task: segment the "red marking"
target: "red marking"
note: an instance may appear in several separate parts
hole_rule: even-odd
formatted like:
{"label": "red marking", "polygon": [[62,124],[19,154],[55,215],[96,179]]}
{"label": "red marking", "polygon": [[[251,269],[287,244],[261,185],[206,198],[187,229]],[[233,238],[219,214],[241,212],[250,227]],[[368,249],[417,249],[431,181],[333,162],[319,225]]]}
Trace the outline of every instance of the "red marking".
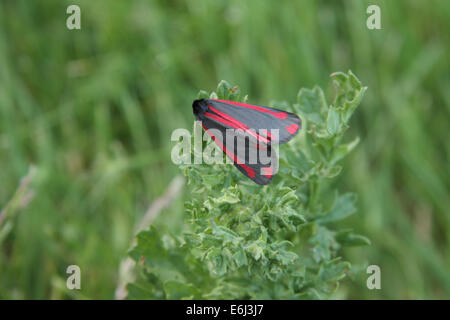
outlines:
{"label": "red marking", "polygon": [[211,99],[213,100],[221,102],[235,105],[251,109],[256,110],[262,112],[268,113],[276,117],[276,118],[283,119],[287,118],[288,114],[284,112],[277,112],[260,107],[252,105],[242,103],[231,101],[222,100],[218,99]]}
{"label": "red marking", "polygon": [[287,131],[291,134],[294,134],[297,130],[299,126],[296,124],[290,124],[292,125],[288,126],[285,127]]}
{"label": "red marking", "polygon": [[204,115],[210,118],[237,129],[241,129],[245,130],[246,129],[239,126],[234,123],[220,117],[214,114],[207,112],[205,112]]}
{"label": "red marking", "polygon": [[210,109],[211,110],[220,116],[231,122],[235,123],[238,127],[239,126],[243,128],[247,128],[248,130],[248,126],[240,122],[234,118],[216,109],[209,105],[208,106]]}
{"label": "red marking", "polygon": [[273,168],[271,167],[262,167],[261,169],[262,175],[267,176],[265,177],[270,178],[273,174]]}
{"label": "red marking", "polygon": [[210,135],[213,140],[232,160],[244,169],[250,178],[254,178],[255,176],[255,171],[250,167],[244,164],[238,163],[238,160],[236,155],[228,151],[224,145],[218,140],[216,140],[215,136],[211,133],[209,131],[203,123],[202,122],[202,126],[206,132]]}
{"label": "red marking", "polygon": [[262,129],[261,132],[266,136],[268,140],[272,140],[272,136],[269,132],[268,130],[264,129]]}
{"label": "red marking", "polygon": [[214,112],[218,114],[218,115],[213,114],[205,111],[204,115],[210,118],[237,129],[241,129],[247,132],[259,140],[263,142],[267,143],[270,141],[264,137],[257,134],[254,131],[250,130],[248,126],[242,123],[230,116],[222,112],[217,110],[210,106],[208,107]]}

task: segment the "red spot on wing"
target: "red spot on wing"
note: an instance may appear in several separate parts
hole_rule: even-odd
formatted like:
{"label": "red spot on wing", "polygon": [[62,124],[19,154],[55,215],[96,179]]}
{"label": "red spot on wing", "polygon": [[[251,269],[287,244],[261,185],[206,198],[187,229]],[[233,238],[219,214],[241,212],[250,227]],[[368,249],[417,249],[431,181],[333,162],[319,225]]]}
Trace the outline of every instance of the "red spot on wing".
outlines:
{"label": "red spot on wing", "polygon": [[251,105],[233,101],[222,100],[218,99],[211,99],[217,101],[247,108],[266,113],[268,113],[276,117],[276,118],[283,119],[287,118],[288,114],[284,112],[278,112],[267,109],[262,107]]}
{"label": "red spot on wing", "polygon": [[285,127],[287,131],[291,134],[294,134],[297,130],[300,127],[296,124],[290,124],[292,125],[288,126]]}
{"label": "red spot on wing", "polygon": [[233,161],[244,169],[250,178],[254,178],[255,176],[255,171],[250,167],[244,164],[238,163],[238,159],[236,155],[228,150],[222,143],[221,141],[217,140],[215,136],[211,133],[210,133],[208,129],[202,122],[202,126],[205,131],[210,135],[213,140]]}
{"label": "red spot on wing", "polygon": [[270,178],[273,174],[273,168],[271,167],[262,167],[261,170],[261,174],[267,177],[268,178]]}

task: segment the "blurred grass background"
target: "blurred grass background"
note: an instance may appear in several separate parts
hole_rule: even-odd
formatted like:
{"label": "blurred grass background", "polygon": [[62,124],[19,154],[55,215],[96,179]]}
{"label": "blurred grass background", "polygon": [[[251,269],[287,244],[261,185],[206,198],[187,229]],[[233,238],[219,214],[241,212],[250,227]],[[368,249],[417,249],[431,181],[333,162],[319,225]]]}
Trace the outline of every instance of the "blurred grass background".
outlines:
{"label": "blurred grass background", "polygon": [[[248,94],[252,103],[264,105],[273,100],[294,102],[299,88],[318,84],[329,89],[329,73],[351,69],[370,89],[351,123],[351,136],[361,135],[361,143],[345,163],[343,175],[335,185],[343,191],[357,191],[359,213],[344,223],[372,240],[370,248],[346,250],[345,257],[355,264],[376,264],[382,268],[382,289],[370,291],[365,286],[365,275],[342,282],[338,297],[372,299],[450,298],[449,134],[450,102],[449,51],[450,1],[289,1],[235,0],[115,1],[0,0],[0,209],[6,206],[31,165],[36,165],[36,175],[30,187],[35,192],[32,201],[13,211],[8,220],[10,231],[0,238],[0,299],[33,298],[114,298],[119,263],[126,255],[135,225],[152,201],[163,193],[173,177],[181,172],[170,161],[170,134],[174,128],[192,126],[191,104],[199,89],[213,90],[220,79],[225,79]],[[65,290],[66,269],[69,264],[78,264],[82,271],[82,291]],[[71,31],[66,28],[66,7],[77,3],[81,8],[82,29]],[[382,16],[382,30],[367,30],[366,9],[369,4],[379,4]],[[183,199],[179,199],[158,218],[166,224],[176,223],[182,212]]]}

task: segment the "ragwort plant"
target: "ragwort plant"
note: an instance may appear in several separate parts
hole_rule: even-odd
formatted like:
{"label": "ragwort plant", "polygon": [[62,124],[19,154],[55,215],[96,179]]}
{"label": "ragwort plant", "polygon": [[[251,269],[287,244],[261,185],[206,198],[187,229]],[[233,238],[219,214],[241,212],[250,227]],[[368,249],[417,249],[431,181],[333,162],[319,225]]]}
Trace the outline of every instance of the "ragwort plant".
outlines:
{"label": "ragwort plant", "polygon": [[[355,196],[350,193],[341,194],[330,186],[330,182],[341,172],[339,161],[349,153],[359,142],[358,138],[348,143],[342,142],[351,116],[360,102],[366,90],[354,74],[350,71],[346,73],[337,72],[330,75],[336,87],[335,99],[329,105],[321,88],[303,89],[299,91],[296,104],[276,103],[272,104],[275,108],[292,110],[301,116],[303,123],[301,134],[280,148],[280,170],[268,186],[257,186],[231,165],[182,165],[188,179],[189,189],[192,196],[185,204],[185,215],[184,232],[180,234],[163,233],[153,227],[137,235],[137,245],[131,250],[131,255],[139,264],[138,280],[128,285],[128,298],[190,299],[329,299],[352,266],[338,255],[341,246],[356,246],[370,244],[368,239],[349,230],[335,230],[332,224],[355,213]],[[227,82],[221,81],[216,91],[209,94],[204,91],[199,92],[199,98],[207,97],[238,101],[244,101],[237,87],[232,88]]]}

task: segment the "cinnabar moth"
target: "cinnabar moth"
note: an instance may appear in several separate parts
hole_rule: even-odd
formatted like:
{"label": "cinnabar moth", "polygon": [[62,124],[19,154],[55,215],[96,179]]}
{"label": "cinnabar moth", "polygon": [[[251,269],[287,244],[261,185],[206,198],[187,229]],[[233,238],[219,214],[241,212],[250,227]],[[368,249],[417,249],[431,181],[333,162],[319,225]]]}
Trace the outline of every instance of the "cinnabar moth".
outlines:
{"label": "cinnabar moth", "polygon": [[[301,119],[295,114],[273,108],[215,99],[202,99],[193,101],[193,112],[197,120],[201,121],[204,129],[231,160],[237,169],[257,184],[264,185],[269,183],[278,169],[278,159],[271,145],[286,143],[296,135],[301,128]],[[237,132],[236,137],[245,139],[236,143],[235,139],[228,141],[226,137],[230,130]],[[263,158],[261,154],[263,149],[267,156]],[[256,153],[257,158],[250,158]],[[278,136],[270,133],[277,132]],[[271,158],[268,164],[267,157]]]}

